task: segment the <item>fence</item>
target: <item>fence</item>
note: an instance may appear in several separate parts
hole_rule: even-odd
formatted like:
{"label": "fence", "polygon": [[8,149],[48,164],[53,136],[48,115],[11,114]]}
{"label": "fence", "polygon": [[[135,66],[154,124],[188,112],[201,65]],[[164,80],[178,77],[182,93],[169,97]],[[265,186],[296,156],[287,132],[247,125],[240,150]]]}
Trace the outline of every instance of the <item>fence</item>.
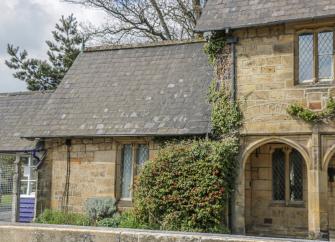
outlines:
{"label": "fence", "polygon": [[15,170],[14,164],[16,157],[15,155],[6,155],[0,154],[0,221],[11,221],[12,216],[13,212],[12,210],[13,192],[13,181]]}
{"label": "fence", "polygon": [[9,155],[0,153],[0,221],[11,222],[30,222],[33,220],[35,213],[35,196],[37,180],[33,157],[29,154],[13,154]]}

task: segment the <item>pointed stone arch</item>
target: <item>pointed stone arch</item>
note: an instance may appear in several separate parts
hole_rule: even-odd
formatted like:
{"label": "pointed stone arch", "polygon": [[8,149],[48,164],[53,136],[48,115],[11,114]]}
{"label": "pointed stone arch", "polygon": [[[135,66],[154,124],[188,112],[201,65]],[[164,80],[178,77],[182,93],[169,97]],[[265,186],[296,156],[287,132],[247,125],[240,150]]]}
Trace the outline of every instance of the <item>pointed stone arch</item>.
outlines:
{"label": "pointed stone arch", "polygon": [[[235,197],[235,207],[234,211],[235,213],[234,228],[234,232],[242,234],[246,234],[246,206],[245,175],[246,164],[248,160],[252,153],[256,151],[256,149],[268,144],[274,143],[278,143],[286,145],[291,147],[298,151],[304,159],[307,171],[307,177],[308,182],[307,186],[310,187],[310,179],[308,175],[308,171],[311,169],[312,163],[311,158],[309,154],[304,147],[295,141],[284,137],[271,136],[269,137],[261,138],[253,142],[248,144],[244,149],[240,156],[240,162],[239,175],[237,183],[237,187]],[[310,197],[309,192],[307,199],[309,205]],[[308,211],[308,216],[310,216],[309,213]]]}

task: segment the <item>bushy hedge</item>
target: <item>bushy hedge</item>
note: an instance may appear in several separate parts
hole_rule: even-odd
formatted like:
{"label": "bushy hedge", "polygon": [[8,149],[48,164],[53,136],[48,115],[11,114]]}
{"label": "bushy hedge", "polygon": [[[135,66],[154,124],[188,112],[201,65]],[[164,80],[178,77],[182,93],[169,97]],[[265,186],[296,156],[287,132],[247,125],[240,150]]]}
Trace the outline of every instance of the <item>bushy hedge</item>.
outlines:
{"label": "bushy hedge", "polygon": [[156,159],[147,163],[141,172],[141,174],[137,179],[134,194],[134,203],[135,215],[141,223],[167,230],[206,232],[226,232],[224,221],[228,195],[232,192],[234,186],[234,182],[236,167],[236,157],[238,153],[238,144],[237,139],[231,138],[218,141],[200,140],[192,140],[166,144],[160,151]]}

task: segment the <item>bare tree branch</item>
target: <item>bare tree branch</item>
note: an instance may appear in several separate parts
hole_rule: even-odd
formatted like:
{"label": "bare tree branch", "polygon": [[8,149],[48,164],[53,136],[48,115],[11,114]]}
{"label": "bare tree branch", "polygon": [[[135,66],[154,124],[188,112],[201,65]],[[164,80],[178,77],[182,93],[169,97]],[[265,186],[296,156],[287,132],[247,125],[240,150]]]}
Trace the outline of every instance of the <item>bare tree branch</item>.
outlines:
{"label": "bare tree branch", "polygon": [[95,28],[90,27],[92,36],[93,34],[105,41],[121,43],[128,42],[139,42],[164,40],[185,39],[195,38],[194,28],[197,20],[200,16],[205,0],[62,0],[69,3],[82,5],[103,10],[108,15],[108,22],[102,26]]}

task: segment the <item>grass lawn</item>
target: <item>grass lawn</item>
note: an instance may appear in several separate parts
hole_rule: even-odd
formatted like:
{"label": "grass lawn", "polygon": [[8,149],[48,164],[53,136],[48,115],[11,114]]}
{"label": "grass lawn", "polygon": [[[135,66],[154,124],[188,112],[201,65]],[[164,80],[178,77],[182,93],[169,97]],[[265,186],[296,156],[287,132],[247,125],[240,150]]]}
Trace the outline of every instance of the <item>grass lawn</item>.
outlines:
{"label": "grass lawn", "polygon": [[11,205],[12,201],[12,195],[2,195],[1,198],[0,207],[2,206]]}

